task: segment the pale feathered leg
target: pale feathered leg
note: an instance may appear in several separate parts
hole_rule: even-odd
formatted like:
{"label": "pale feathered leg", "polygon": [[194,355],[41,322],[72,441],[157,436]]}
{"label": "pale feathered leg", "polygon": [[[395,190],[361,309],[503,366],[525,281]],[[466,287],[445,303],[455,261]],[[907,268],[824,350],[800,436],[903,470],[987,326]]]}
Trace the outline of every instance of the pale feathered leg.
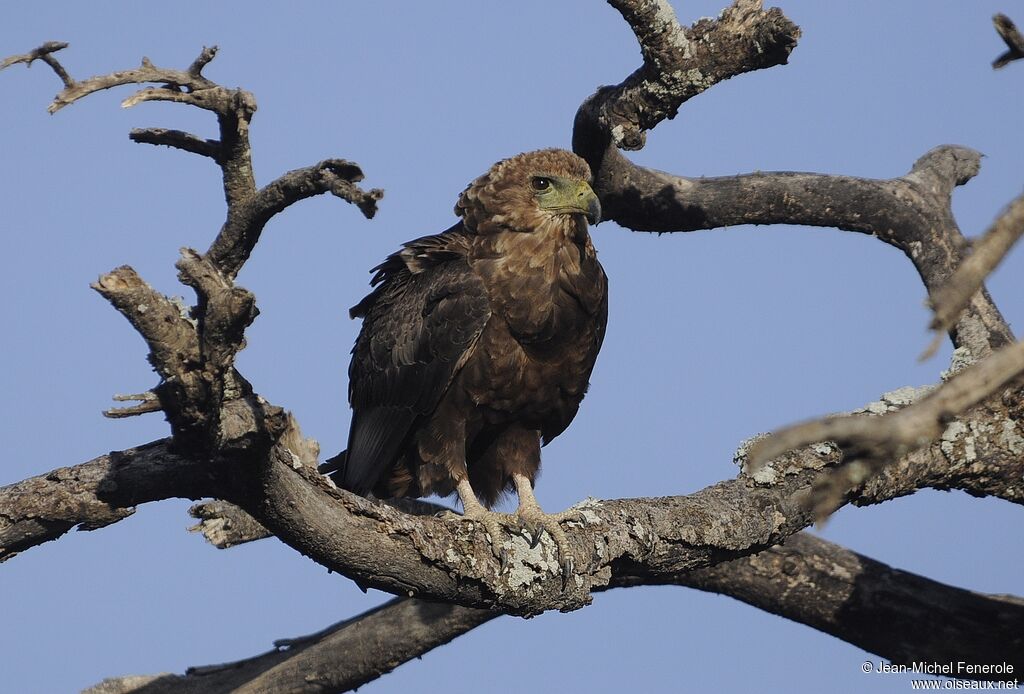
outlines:
{"label": "pale feathered leg", "polygon": [[490,538],[490,546],[493,552],[501,561],[502,571],[507,564],[508,558],[506,552],[502,547],[502,522],[510,522],[512,518],[508,515],[488,510],[480,502],[466,477],[458,482],[456,489],[463,507],[463,515],[452,514],[455,519],[480,523],[486,531]]}

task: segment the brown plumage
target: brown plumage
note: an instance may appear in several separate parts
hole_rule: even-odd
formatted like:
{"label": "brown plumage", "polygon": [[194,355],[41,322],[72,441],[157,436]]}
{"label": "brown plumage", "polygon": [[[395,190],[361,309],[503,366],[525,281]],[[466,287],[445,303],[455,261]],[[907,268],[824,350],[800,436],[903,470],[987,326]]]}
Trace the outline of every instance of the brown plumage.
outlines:
{"label": "brown plumage", "polygon": [[454,210],[461,220],[445,232],[411,241],[375,269],[374,290],[350,311],[364,321],[351,358],[349,394],[353,412],[348,451],[337,458],[335,478],[348,490],[382,497],[460,494],[467,517],[479,519],[498,543],[496,515],[482,509],[477,497],[489,508],[505,492],[515,488],[520,498],[519,519],[537,531],[545,527],[565,552],[565,539],[555,517],[541,513],[531,491],[540,463],[540,446],[558,436],[571,423],[583,398],[603,338],[607,316],[607,281],[588,234],[587,217],[596,223],[601,208],[588,184],[590,169],[582,159],[567,151],[549,149],[517,155],[496,164],[462,193]]}

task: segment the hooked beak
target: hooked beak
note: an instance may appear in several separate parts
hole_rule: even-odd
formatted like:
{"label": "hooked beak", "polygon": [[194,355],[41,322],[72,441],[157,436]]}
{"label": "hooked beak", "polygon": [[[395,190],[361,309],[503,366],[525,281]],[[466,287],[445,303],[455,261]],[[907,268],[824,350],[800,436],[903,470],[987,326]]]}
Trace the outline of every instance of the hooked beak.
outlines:
{"label": "hooked beak", "polygon": [[577,192],[577,201],[579,208],[584,214],[591,225],[597,225],[601,220],[601,207],[599,199],[587,182],[582,182]]}

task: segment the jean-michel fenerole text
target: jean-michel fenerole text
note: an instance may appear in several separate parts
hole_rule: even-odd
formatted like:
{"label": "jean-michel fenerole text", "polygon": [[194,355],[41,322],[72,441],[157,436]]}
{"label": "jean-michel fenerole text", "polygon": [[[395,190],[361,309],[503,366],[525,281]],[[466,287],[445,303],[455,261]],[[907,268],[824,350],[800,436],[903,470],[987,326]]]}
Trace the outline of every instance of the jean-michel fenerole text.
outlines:
{"label": "jean-michel fenerole text", "polygon": [[1014,666],[1008,663],[988,664],[976,664],[963,661],[942,663],[938,662],[914,662],[910,664],[895,664],[879,661],[874,668],[876,673],[908,673],[942,675],[950,676],[979,675],[988,674],[999,675],[1014,674]]}

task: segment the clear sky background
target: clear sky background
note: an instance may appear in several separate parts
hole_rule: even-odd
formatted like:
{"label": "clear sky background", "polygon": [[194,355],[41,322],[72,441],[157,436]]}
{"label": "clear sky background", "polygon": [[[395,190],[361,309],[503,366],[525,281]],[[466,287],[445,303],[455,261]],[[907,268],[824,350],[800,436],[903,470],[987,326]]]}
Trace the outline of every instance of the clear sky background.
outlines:
{"label": "clear sky background", "polygon": [[[463,1],[436,3],[5,3],[0,54],[22,53],[50,39],[72,43],[59,57],[77,79],[135,66],[144,54],[161,66],[185,68],[206,44],[222,48],[206,75],[253,91],[259,104],[251,135],[258,183],[331,156],[353,159],[386,194],[374,221],[333,197],[304,201],[273,220],[238,282],[255,292],[261,311],[238,365],[260,394],[294,412],[328,455],[344,447],[349,416],[345,395],[348,353],[359,326],[345,312],[367,292],[368,270],[403,241],[449,227],[457,193],[496,160],[527,149],[569,145],[573,113],[597,85],[619,82],[640,63],[635,40],[617,13],[598,0]],[[736,474],[731,454],[743,438],[804,418],[857,408],[900,386],[934,383],[951,350],[922,365],[914,360],[929,340],[923,288],[908,259],[873,238],[827,229],[763,227],[658,236],[633,233],[606,222],[593,235],[611,282],[610,325],[588,397],[571,428],[546,450],[537,496],[547,510],[558,511],[582,499],[686,494]],[[192,296],[174,278],[179,246],[206,249],[223,219],[219,170],[206,158],[128,141],[131,127],[163,126],[216,136],[212,114],[166,103],[119,109],[129,90],[97,94],[51,117],[44,111],[60,82],[42,63],[0,72],[0,255],[4,484],[166,435],[160,415],[119,422],[100,417],[112,393],[139,392],[155,385],[142,342],[122,317],[87,287],[100,273],[128,263],[162,292]],[[924,152],[944,142],[968,145],[986,154],[980,175],[955,194],[955,211],[965,233],[980,233],[1024,184],[1020,113],[1024,63],[994,73],[988,64],[1004,48],[989,20],[999,10],[1024,23],[1024,5],[1006,1],[785,0],[782,8],[805,32],[788,65],[734,78],[684,105],[676,120],[660,124],[636,162],[685,175],[721,175],[760,170],[803,170],[885,178],[903,175]],[[0,565],[0,689],[11,692],[72,692],[108,676],[160,672],[246,657],[370,608],[389,596],[360,590],[273,539],[219,552],[187,532],[186,500],[142,506],[134,517],[98,532],[72,534]],[[906,691],[906,677],[862,674],[863,650],[721,596],[665,586],[612,591],[577,613],[498,619],[372,683],[364,692],[577,691]],[[824,537],[901,568],[978,591],[1024,594],[1020,508],[954,493],[923,492],[878,507],[842,510],[821,532]],[[988,284],[1001,310],[1014,325],[1024,317],[1019,249]],[[675,1],[681,22],[718,14],[725,0]]]}

